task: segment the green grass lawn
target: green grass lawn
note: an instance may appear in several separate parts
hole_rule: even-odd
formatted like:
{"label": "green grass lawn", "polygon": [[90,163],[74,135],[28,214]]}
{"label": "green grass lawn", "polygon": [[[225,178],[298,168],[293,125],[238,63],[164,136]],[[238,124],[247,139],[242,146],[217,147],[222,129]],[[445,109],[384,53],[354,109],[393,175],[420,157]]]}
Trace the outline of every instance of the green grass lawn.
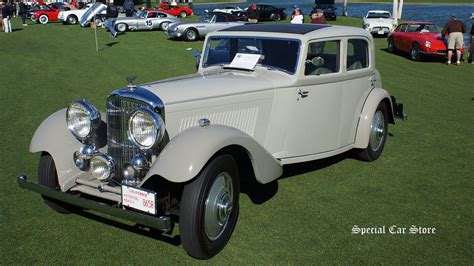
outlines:
{"label": "green grass lawn", "polygon": [[[254,204],[242,193],[239,222],[226,248],[209,262],[220,265],[230,263],[249,264],[448,264],[457,265],[472,264],[473,227],[474,95],[474,65],[448,66],[438,62],[411,62],[405,57],[387,53],[385,39],[376,39],[377,67],[381,73],[384,88],[405,104],[409,120],[390,127],[388,140],[381,158],[373,163],[360,162],[347,156],[287,167],[285,177],[264,189],[277,188],[276,194],[263,204]],[[182,248],[157,239],[153,234],[139,233],[127,222],[123,225],[107,220],[76,215],[61,215],[48,208],[37,194],[18,188],[15,175],[25,171],[35,180],[39,156],[28,152],[29,142],[36,128],[47,116],[76,99],[85,98],[104,111],[106,97],[114,89],[126,85],[126,77],[137,73],[139,83],[147,82],[191,73],[195,70],[190,48],[201,49],[202,41],[192,43],[168,40],[162,32],[136,32],[124,34],[113,40],[102,28],[98,30],[100,52],[95,51],[94,30],[52,23],[47,25],[32,24],[24,28],[15,20],[13,34],[0,33],[0,81],[0,136],[2,140],[0,174],[0,264],[174,264],[196,263]],[[351,235],[353,225],[361,227],[375,227],[396,225],[402,227],[419,226],[436,228],[436,235]],[[360,19],[339,17],[337,24],[360,26]]]}

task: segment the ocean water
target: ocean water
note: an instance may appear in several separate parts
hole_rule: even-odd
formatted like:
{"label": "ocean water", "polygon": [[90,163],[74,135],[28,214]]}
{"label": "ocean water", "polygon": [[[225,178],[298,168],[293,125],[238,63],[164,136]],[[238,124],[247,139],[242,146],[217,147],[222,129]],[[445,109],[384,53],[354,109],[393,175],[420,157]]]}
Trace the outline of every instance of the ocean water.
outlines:
{"label": "ocean water", "polygon": [[[464,5],[428,4],[404,4],[402,14],[402,20],[423,21],[427,21],[435,23],[438,27],[442,28],[445,23],[454,15],[465,23],[467,27],[467,31],[465,35],[466,44],[468,42],[469,36],[468,35],[472,26],[471,14],[474,14],[474,3],[469,5]],[[298,4],[305,15],[309,14],[314,4],[314,0],[304,0],[300,1],[280,0],[269,1],[261,0],[254,0],[246,3],[228,4],[231,5],[236,5],[243,8],[248,6],[252,3],[261,3],[270,4],[277,7],[286,8],[285,12],[290,15],[294,5]],[[349,0],[348,7],[348,16],[363,18],[369,10],[383,10],[392,11],[392,4],[384,3],[350,3],[350,0]],[[224,6],[227,4],[207,4],[205,5],[195,5],[194,10],[195,14],[202,14],[206,9],[211,11],[215,8],[219,8]],[[338,17],[342,15],[343,6],[342,3],[336,3]],[[358,26],[362,27],[362,25],[352,25],[354,26]]]}

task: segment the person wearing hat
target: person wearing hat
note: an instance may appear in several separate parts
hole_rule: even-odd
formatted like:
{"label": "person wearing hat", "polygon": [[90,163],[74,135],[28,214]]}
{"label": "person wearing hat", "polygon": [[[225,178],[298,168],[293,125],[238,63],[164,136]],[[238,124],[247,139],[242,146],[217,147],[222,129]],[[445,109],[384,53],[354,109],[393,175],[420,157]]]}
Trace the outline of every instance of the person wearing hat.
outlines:
{"label": "person wearing hat", "polygon": [[311,23],[314,24],[326,24],[326,20],[324,16],[323,10],[321,9],[317,9],[316,12],[312,13],[311,16]]}
{"label": "person wearing hat", "polygon": [[448,58],[447,65],[451,64],[451,59],[453,55],[453,50],[457,50],[456,51],[457,60],[455,64],[458,65],[460,64],[461,54],[461,49],[463,45],[463,34],[466,30],[464,23],[456,18],[457,17],[453,15],[449,21],[445,25],[441,33],[443,36],[448,34]]}

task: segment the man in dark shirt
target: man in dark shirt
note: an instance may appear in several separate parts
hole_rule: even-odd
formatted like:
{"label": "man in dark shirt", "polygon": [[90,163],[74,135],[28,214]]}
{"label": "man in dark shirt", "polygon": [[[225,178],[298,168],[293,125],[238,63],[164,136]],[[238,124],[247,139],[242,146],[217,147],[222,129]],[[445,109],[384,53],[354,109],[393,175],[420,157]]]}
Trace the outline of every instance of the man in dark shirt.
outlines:
{"label": "man in dark shirt", "polygon": [[26,21],[27,10],[26,6],[24,2],[24,0],[20,0],[19,7],[19,15],[21,18],[23,25],[23,26],[27,26]]}
{"label": "man in dark shirt", "polygon": [[256,4],[252,4],[248,9],[247,15],[248,17],[248,22],[251,23],[258,23],[258,12]]}
{"label": "man in dark shirt", "polygon": [[471,62],[469,63],[474,64],[473,58],[474,50],[474,13],[472,13],[471,18],[470,16],[471,20],[472,26],[471,24],[470,39],[470,45],[468,51],[469,55],[468,58],[468,62]]}
{"label": "man in dark shirt", "polygon": [[12,11],[11,4],[9,3],[7,3],[3,6],[2,11],[2,17],[3,25],[5,33],[7,33],[12,32],[11,25],[10,17],[11,15],[11,9]]}
{"label": "man in dark shirt", "polygon": [[114,36],[114,39],[117,35],[117,31],[115,29],[115,20],[118,16],[118,10],[116,6],[111,2],[109,2],[107,6],[106,14],[107,20],[105,23],[105,27],[109,30],[113,38]]}
{"label": "man in dark shirt", "polygon": [[456,50],[457,60],[456,65],[460,64],[461,53],[461,49],[463,45],[463,33],[466,31],[464,23],[456,18],[455,16],[452,16],[450,20],[446,23],[441,33],[443,36],[448,33],[448,59],[447,64],[451,64],[451,58],[453,54],[453,50]]}

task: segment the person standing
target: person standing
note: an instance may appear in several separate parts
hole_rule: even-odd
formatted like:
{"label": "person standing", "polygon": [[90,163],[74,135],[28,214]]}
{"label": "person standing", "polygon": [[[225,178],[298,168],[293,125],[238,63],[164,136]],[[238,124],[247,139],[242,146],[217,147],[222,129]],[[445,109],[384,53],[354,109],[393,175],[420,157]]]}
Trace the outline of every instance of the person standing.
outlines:
{"label": "person standing", "polygon": [[118,16],[118,11],[117,7],[113,4],[113,1],[109,1],[108,6],[107,4],[106,14],[107,20],[104,25],[110,32],[113,38],[114,36],[114,39],[117,35],[117,32],[115,28],[115,20]]}
{"label": "person standing", "polygon": [[257,6],[254,2],[248,9],[247,15],[248,17],[248,22],[253,24],[258,23],[258,13]]}
{"label": "person standing", "polygon": [[292,15],[290,23],[293,24],[302,24],[303,22],[304,17],[300,9],[301,8],[295,8],[295,9]]}
{"label": "person standing", "polygon": [[453,50],[457,51],[456,52],[457,60],[455,64],[458,65],[460,64],[461,54],[461,49],[463,45],[463,33],[466,31],[464,23],[456,18],[457,17],[453,15],[449,21],[445,25],[441,33],[443,36],[448,34],[448,58],[447,65],[451,64],[451,59],[453,54]]}
{"label": "person standing", "polygon": [[27,10],[26,5],[24,2],[24,0],[20,0],[20,1],[19,5],[18,3],[19,15],[21,18],[23,26],[27,26],[26,21]]}
{"label": "person standing", "polygon": [[10,17],[11,19],[11,9],[12,11],[11,5],[12,4],[8,3],[6,4],[5,4],[2,10],[2,18],[5,33],[13,32],[12,31]]}
{"label": "person standing", "polygon": [[468,51],[469,55],[468,58],[468,62],[472,64],[474,64],[473,58],[474,52],[474,13],[472,13],[471,17],[470,17],[472,25],[471,24],[470,39],[470,45]]}
{"label": "person standing", "polygon": [[131,0],[126,0],[124,3],[123,8],[125,11],[126,17],[132,17],[134,8],[134,2]]}
{"label": "person standing", "polygon": [[323,10],[319,9],[317,9],[316,12],[312,13],[311,16],[311,23],[314,24],[325,24],[327,23],[325,18],[324,15]]}

